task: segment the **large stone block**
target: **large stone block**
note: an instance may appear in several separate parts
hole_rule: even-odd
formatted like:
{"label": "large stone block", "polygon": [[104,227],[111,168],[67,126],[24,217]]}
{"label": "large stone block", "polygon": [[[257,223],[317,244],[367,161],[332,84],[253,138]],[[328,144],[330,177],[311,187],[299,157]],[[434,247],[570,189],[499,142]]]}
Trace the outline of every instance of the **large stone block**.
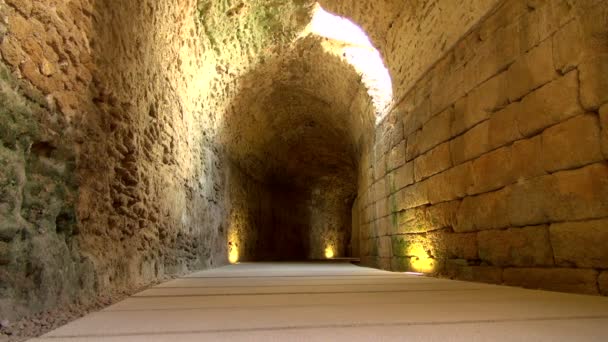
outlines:
{"label": "large stone block", "polygon": [[374,180],[376,180],[380,179],[384,177],[386,173],[386,155],[382,154],[383,155],[380,155],[375,158],[375,162],[373,166],[374,176]]}
{"label": "large stone block", "polygon": [[391,171],[404,164],[405,162],[406,143],[403,139],[402,141],[393,147],[390,151],[388,155],[387,166],[387,171]]}
{"label": "large stone block", "polygon": [[608,104],[606,104],[601,107],[599,114],[600,115],[601,135],[601,143],[603,154],[605,159],[608,159]]}
{"label": "large stone block", "polygon": [[482,230],[503,228],[509,226],[509,216],[507,199],[509,199],[510,191],[509,187],[498,191],[483,194],[476,196],[465,197],[460,205],[457,216],[457,223],[454,227],[455,232],[469,232]]}
{"label": "large stone block", "polygon": [[395,213],[396,224],[394,228],[393,234],[420,233],[449,227],[453,227],[456,223],[456,216],[459,204],[459,201],[452,201],[450,202],[445,202],[430,206],[423,206]]}
{"label": "large stone block", "polygon": [[586,110],[595,111],[603,104],[608,102],[608,76],[608,58],[605,54],[588,60],[579,65],[580,95],[581,103]]}
{"label": "large stone block", "polygon": [[451,151],[453,164],[456,165],[480,156],[490,150],[489,137],[489,121],[484,121],[471,129],[462,135],[450,141],[450,149]]}
{"label": "large stone block", "polygon": [[553,37],[553,55],[555,68],[563,73],[567,72],[577,67],[583,57],[585,45],[583,39],[583,34],[579,20],[573,20],[557,31]]}
{"label": "large stone block", "polygon": [[576,170],[557,172],[551,177],[553,182],[552,188],[548,192],[546,216],[554,222],[608,217],[608,182],[608,164],[604,163],[596,163]]}
{"label": "large stone block", "polygon": [[452,106],[432,118],[427,122],[424,125],[418,139],[418,144],[419,152],[423,153],[443,142],[449,140],[451,136],[451,125],[454,112]]}
{"label": "large stone block", "polygon": [[420,136],[422,131],[418,130],[413,133],[407,137],[406,150],[406,161],[410,161],[415,158],[420,154],[419,139]]}
{"label": "large stone block", "polygon": [[511,147],[504,147],[497,150],[485,154],[477,159],[473,160],[471,169],[473,182],[471,186],[467,189],[467,194],[472,195],[495,190],[503,187],[515,181],[515,171],[514,173],[511,152]]}
{"label": "large stone block", "polygon": [[415,179],[417,182],[450,168],[452,165],[450,151],[450,144],[446,142],[434,148],[425,154],[420,156],[414,160],[414,171]]}
{"label": "large stone block", "polygon": [[380,199],[375,203],[376,217],[377,218],[382,218],[390,214],[391,212],[389,197],[385,197],[381,199]]}
{"label": "large stone block", "polygon": [[489,123],[489,144],[492,149],[505,145],[522,138],[522,135],[517,124],[517,117],[522,105],[518,102],[510,104],[506,107],[492,114]]}
{"label": "large stone block", "polygon": [[404,134],[409,135],[418,130],[430,119],[430,101],[428,97],[426,97],[423,102],[422,102],[411,111],[403,117],[404,129]]}
{"label": "large stone block", "polygon": [[553,184],[552,180],[552,176],[544,176],[517,183],[509,187],[509,194],[506,201],[508,217],[511,225],[516,226],[536,225],[548,222],[547,212],[546,208],[552,196],[551,192]]}
{"label": "large stone block", "polygon": [[387,175],[388,185],[390,194],[395,192],[414,182],[414,162],[408,162],[403,165]]}
{"label": "large stone block", "polygon": [[597,282],[598,272],[594,270],[584,269],[558,268],[506,268],[503,272],[503,280],[506,285],[519,286],[535,289],[541,289],[557,291],[590,294],[598,294],[598,289]]}
{"label": "large stone block", "polygon": [[544,169],[549,172],[583,166],[603,159],[600,144],[600,129],[597,115],[593,114],[583,114],[570,119],[555,126],[546,129],[542,134],[542,157]]}
{"label": "large stone block", "polygon": [[433,245],[437,246],[435,257],[446,260],[449,259],[455,259],[478,260],[478,246],[476,233],[455,233],[443,231],[435,231],[427,233],[427,237],[433,241]]}
{"label": "large stone block", "polygon": [[601,272],[598,278],[598,283],[601,295],[607,296],[608,294],[608,271],[605,271]]}
{"label": "large stone block", "polygon": [[558,123],[570,117],[583,113],[583,110],[579,102],[578,91],[578,78],[577,71],[573,70],[562,77],[558,78],[529,94],[523,98],[517,117],[517,122],[520,133],[524,136],[531,136],[550,126]]}
{"label": "large stone block", "polygon": [[574,266],[582,268],[608,268],[608,219],[602,219],[589,221],[558,223],[552,224],[550,228],[551,240],[555,257],[556,264],[563,266]]}
{"label": "large stone block", "polygon": [[542,142],[541,135],[537,135],[532,138],[516,141],[511,148],[511,158],[512,170],[516,180],[520,181],[540,176],[545,174],[542,157]]}
{"label": "large stone block", "polygon": [[447,260],[446,265],[446,275],[453,279],[468,281],[481,282],[495,284],[502,284],[502,268],[489,266],[471,266],[466,263],[466,261],[459,259]]}
{"label": "large stone block", "polygon": [[431,204],[454,200],[458,198],[463,198],[466,194],[466,190],[470,187],[472,182],[471,171],[471,162],[459,165],[425,180],[428,200]]}
{"label": "large stone block", "polygon": [[553,257],[549,235],[548,226],[544,225],[540,226],[533,226],[521,228],[512,228],[505,230],[496,230],[482,231],[478,233],[477,237],[479,249],[479,259],[489,262],[492,266],[521,266],[525,267],[540,266],[549,266],[553,265]]}
{"label": "large stone block", "polygon": [[427,193],[426,182],[419,182],[406,187],[398,191],[390,197],[390,203],[392,212],[395,212],[416,207],[430,203],[429,202]]}
{"label": "large stone block", "polygon": [[391,238],[390,236],[382,236],[378,238],[378,256],[385,258],[389,258],[392,257]]}
{"label": "large stone block", "polygon": [[473,90],[465,97],[455,103],[454,119],[452,123],[452,135],[455,136],[469,129],[478,123],[489,118],[491,112],[503,107],[508,103],[507,91],[507,82],[506,71],[491,78]]}
{"label": "large stone block", "polygon": [[509,68],[507,72],[508,88],[508,95],[511,102],[516,101],[533,90],[549,82],[557,76],[553,63],[552,39],[547,39],[538,46],[534,48],[527,53],[519,57]]}

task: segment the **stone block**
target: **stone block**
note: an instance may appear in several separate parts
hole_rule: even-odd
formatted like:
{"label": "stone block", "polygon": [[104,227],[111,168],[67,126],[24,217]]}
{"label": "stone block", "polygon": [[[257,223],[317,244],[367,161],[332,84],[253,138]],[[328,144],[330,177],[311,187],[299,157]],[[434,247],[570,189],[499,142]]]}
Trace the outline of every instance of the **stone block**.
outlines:
{"label": "stone block", "polygon": [[375,202],[386,197],[388,194],[386,190],[386,187],[387,177],[383,177],[377,181],[373,184],[373,201]]}
{"label": "stone block", "polygon": [[397,191],[414,182],[414,164],[415,163],[411,162],[406,163],[389,174],[387,178],[388,180],[389,193],[391,194]]}
{"label": "stone block", "polygon": [[418,130],[430,119],[430,101],[427,96],[423,101],[410,112],[404,116],[403,120],[404,126],[404,134],[409,135]]}
{"label": "stone block", "polygon": [[393,147],[390,151],[388,155],[387,166],[387,171],[391,171],[404,164],[405,162],[406,143],[403,139],[402,141]]}
{"label": "stone block", "polygon": [[490,150],[489,139],[489,121],[484,121],[471,129],[462,135],[450,141],[450,149],[452,156],[452,161],[455,166],[464,162],[480,156]]}
{"label": "stone block", "polygon": [[470,187],[472,182],[471,173],[471,163],[465,163],[452,168],[439,174],[433,176],[425,181],[428,201],[433,204],[443,202],[449,201],[464,197],[466,194],[466,190]]}
{"label": "stone block", "polygon": [[453,118],[453,108],[451,107],[433,117],[423,126],[419,137],[418,138],[418,152],[423,153],[445,141],[449,140],[451,136],[451,125]]}
{"label": "stone block", "polygon": [[379,219],[384,217],[390,214],[391,210],[389,202],[389,197],[385,197],[375,202],[375,207],[376,213],[375,217]]}
{"label": "stone block", "polygon": [[562,73],[565,73],[577,67],[583,57],[585,45],[582,38],[583,33],[580,24],[579,20],[573,20],[557,31],[553,37],[553,56],[555,68]]}
{"label": "stone block", "polygon": [[389,140],[391,144],[391,146],[394,146],[398,144],[402,141],[404,140],[404,134],[403,123],[400,118],[396,118],[396,122],[392,128],[389,133]]}
{"label": "stone block", "polygon": [[586,269],[558,268],[506,268],[503,272],[503,280],[506,285],[517,286],[521,286],[526,288],[578,293],[589,294],[598,294],[598,289],[597,282],[598,272],[594,270]]}
{"label": "stone block", "polygon": [[551,178],[553,182],[552,188],[548,190],[548,197],[546,203],[547,217],[554,222],[590,219],[608,217],[608,182],[608,164],[604,163],[597,163],[576,170],[556,172]]}
{"label": "stone block", "polygon": [[580,64],[578,68],[580,73],[579,77],[580,83],[580,97],[582,105],[586,110],[593,111],[597,111],[599,107],[608,101],[608,76],[608,56],[602,55],[588,60]]}
{"label": "stone block", "polygon": [[517,116],[521,105],[518,101],[510,104],[506,107],[492,114],[489,123],[489,144],[492,149],[500,147],[522,138],[522,137],[517,124]]}
{"label": "stone block", "polygon": [[550,228],[551,240],[555,257],[556,264],[562,266],[573,266],[581,268],[608,268],[608,219],[602,219],[589,221],[557,223],[552,224]]}
{"label": "stone block", "polygon": [[507,72],[508,89],[507,93],[511,102],[516,101],[533,90],[549,82],[557,76],[553,63],[552,39],[547,39],[538,46],[534,48],[527,53],[519,57],[509,68]]}
{"label": "stone block", "polygon": [[427,204],[429,203],[428,198],[426,186],[426,182],[419,182],[406,187],[396,192],[395,194],[391,195],[391,206],[392,212],[397,212],[403,210],[412,208]]}
{"label": "stone block", "polygon": [[601,134],[601,141],[602,151],[605,159],[608,159],[608,104],[604,104],[600,109],[599,114],[600,118]]}
{"label": "stone block", "polygon": [[419,130],[415,132],[408,136],[406,146],[406,161],[410,161],[417,157],[420,153],[419,140],[419,138],[421,134],[421,130]]}
{"label": "stone block", "polygon": [[548,218],[546,208],[552,196],[551,191],[553,185],[552,176],[543,176],[525,181],[519,182],[509,187],[509,194],[506,201],[508,217],[508,221],[514,226],[522,226],[542,224],[548,222]]}
{"label": "stone block", "polygon": [[494,266],[520,266],[524,267],[543,266],[549,266],[553,265],[553,255],[549,235],[548,226],[544,225],[540,226],[532,226],[521,228],[512,228],[504,230],[494,230],[482,231],[478,233],[477,237],[479,249],[479,258],[483,261],[487,262]]}
{"label": "stone block", "polygon": [[542,157],[544,169],[549,172],[551,172],[583,166],[603,159],[600,144],[600,129],[597,115],[593,114],[584,114],[572,118],[557,125],[546,129],[542,134]]}
{"label": "stone block", "polygon": [[450,151],[450,144],[446,142],[434,148],[425,154],[420,156],[414,160],[414,171],[415,179],[417,182],[450,168],[452,165]]}
{"label": "stone block", "polygon": [[472,195],[499,189],[515,181],[514,173],[511,155],[511,147],[504,147],[488,153],[472,161],[471,167],[473,183],[467,190],[467,194]]}
{"label": "stone block", "polygon": [[599,276],[598,278],[598,282],[600,293],[601,294],[605,296],[607,296],[608,294],[608,271],[602,271]]}
{"label": "stone block", "polygon": [[378,256],[384,258],[388,258],[392,257],[391,238],[390,236],[382,236],[378,238]]}
{"label": "stone block", "polygon": [[374,172],[374,180],[376,180],[380,179],[384,177],[386,173],[386,155],[382,154],[382,155],[376,157],[375,159],[376,161],[373,166]]}
{"label": "stone block", "polygon": [[545,174],[542,157],[542,142],[541,135],[538,135],[532,138],[516,141],[511,147],[511,161],[512,169],[515,179],[520,181],[540,176]]}
{"label": "stone block", "polygon": [[506,71],[491,78],[473,90],[465,97],[455,103],[454,119],[452,123],[452,136],[457,135],[469,129],[480,122],[489,118],[491,112],[503,107],[508,103],[507,91],[507,82]]}
{"label": "stone block", "polygon": [[451,278],[466,281],[481,282],[495,284],[502,284],[502,268],[489,266],[470,266],[461,260],[456,259],[446,261],[446,275]]}
{"label": "stone block", "polygon": [[478,260],[478,247],[477,238],[475,233],[454,233],[442,231],[435,231],[427,234],[431,239],[435,239],[437,241],[434,245],[441,246],[442,250],[437,253],[442,259],[455,259]]}
{"label": "stone block", "polygon": [[519,131],[522,135],[528,137],[540,132],[547,127],[558,123],[583,112],[578,99],[578,78],[577,71],[573,70],[562,77],[558,78],[527,95],[521,102],[516,121],[518,125]]}
{"label": "stone block", "polygon": [[453,201],[449,202],[445,202],[430,206],[423,206],[398,212],[394,214],[396,223],[393,234],[420,233],[454,226],[456,222],[456,216],[459,205],[459,201]]}
{"label": "stone block", "polygon": [[476,196],[465,197],[460,205],[457,215],[457,223],[454,227],[454,231],[459,232],[470,232],[482,230],[503,228],[509,226],[509,216],[507,199],[510,197],[510,189],[506,188],[498,191],[486,193]]}

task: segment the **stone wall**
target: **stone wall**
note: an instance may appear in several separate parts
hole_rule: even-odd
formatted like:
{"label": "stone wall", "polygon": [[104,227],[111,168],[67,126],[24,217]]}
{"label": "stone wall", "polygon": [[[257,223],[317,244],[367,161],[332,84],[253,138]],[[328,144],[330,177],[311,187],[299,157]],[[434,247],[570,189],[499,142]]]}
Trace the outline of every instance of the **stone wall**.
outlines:
{"label": "stone wall", "polygon": [[359,208],[362,263],[366,265],[398,271],[416,271],[461,279],[593,294],[608,293],[608,248],[608,205],[607,120],[608,84],[605,76],[608,71],[608,5],[603,1],[534,1],[510,0],[502,3],[468,33],[401,96],[398,104],[376,131],[373,145],[364,150],[359,179]]}

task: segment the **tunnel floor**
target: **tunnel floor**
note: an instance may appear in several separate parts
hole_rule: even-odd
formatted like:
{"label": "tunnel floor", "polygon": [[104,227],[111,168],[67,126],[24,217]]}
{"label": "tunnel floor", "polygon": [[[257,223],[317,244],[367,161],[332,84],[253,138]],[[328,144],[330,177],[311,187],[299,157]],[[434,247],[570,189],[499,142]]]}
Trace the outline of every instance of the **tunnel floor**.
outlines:
{"label": "tunnel floor", "polygon": [[425,277],[411,274],[394,273],[335,262],[310,262],[306,263],[243,263],[194,273],[145,290],[103,310],[86,316],[32,341],[140,341],[263,340],[349,340],[487,341],[538,340],[555,341],[604,341],[608,332],[608,298],[550,292]]}

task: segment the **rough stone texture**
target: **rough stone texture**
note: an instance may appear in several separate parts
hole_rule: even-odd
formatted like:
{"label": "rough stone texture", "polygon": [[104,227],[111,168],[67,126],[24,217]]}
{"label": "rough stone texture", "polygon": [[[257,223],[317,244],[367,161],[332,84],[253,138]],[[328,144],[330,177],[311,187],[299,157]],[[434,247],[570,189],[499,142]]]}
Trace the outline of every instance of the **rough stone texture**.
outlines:
{"label": "rough stone texture", "polygon": [[571,292],[589,294],[598,294],[598,289],[597,282],[598,272],[594,270],[584,269],[558,268],[506,268],[503,272],[503,280],[506,285],[519,286],[535,289],[544,289],[556,291]]}
{"label": "rough stone texture", "polygon": [[552,80],[557,74],[553,65],[552,40],[548,39],[543,42],[537,47],[533,48],[532,50],[521,56],[510,66],[507,72],[508,91],[507,91],[509,99],[512,102],[519,99],[533,90]]}
{"label": "rough stone texture", "polygon": [[433,175],[443,171],[451,167],[452,166],[451,162],[450,147],[449,143],[445,143],[440,145],[423,155],[414,160],[414,170],[415,180],[418,182]]}
{"label": "rough stone texture", "polygon": [[598,278],[598,284],[600,289],[600,293],[603,295],[608,295],[608,271],[604,271],[602,272],[601,272]]}
{"label": "rough stone texture", "polygon": [[597,110],[600,106],[608,101],[608,81],[605,76],[608,72],[608,58],[605,56],[599,56],[580,64],[579,68],[580,72],[580,96],[583,107],[587,110]]}
{"label": "rough stone texture", "polygon": [[563,122],[544,131],[542,135],[542,153],[544,169],[548,172],[553,172],[558,170],[575,168],[596,162],[604,159],[601,152],[600,141],[600,128],[596,114],[585,114],[573,118]]}
{"label": "rough stone texture", "polygon": [[608,159],[608,104],[604,104],[600,110],[600,114],[601,136],[601,143],[603,154],[605,159]]}
{"label": "rough stone texture", "polygon": [[570,267],[572,266],[584,268],[608,268],[608,251],[605,247],[608,240],[608,219],[590,221],[559,223],[552,224],[550,228],[551,240],[555,256],[556,265]]}
{"label": "rough stone texture", "polygon": [[552,266],[554,262],[550,243],[548,226],[531,226],[533,227],[515,228],[500,230],[482,231],[477,234],[477,239],[479,247],[479,256],[482,261],[488,261],[491,265],[500,267],[509,266],[531,267],[534,266]]}

